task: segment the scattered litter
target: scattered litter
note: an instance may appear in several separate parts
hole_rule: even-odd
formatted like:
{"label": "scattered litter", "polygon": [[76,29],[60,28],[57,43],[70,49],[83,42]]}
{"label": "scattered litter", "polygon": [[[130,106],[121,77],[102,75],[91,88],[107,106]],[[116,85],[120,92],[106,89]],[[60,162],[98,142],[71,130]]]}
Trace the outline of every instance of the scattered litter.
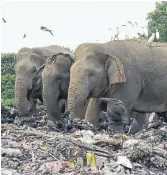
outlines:
{"label": "scattered litter", "polygon": [[40,174],[61,174],[70,175],[83,174],[87,175],[98,174],[112,175],[125,174],[149,174],[153,175],[160,174],[165,174],[167,167],[167,127],[165,123],[157,128],[152,128],[146,130],[147,126],[141,131],[132,136],[128,136],[125,134],[120,132],[108,130],[99,130],[90,124],[79,119],[75,119],[74,126],[71,130],[65,130],[65,124],[68,123],[65,119],[58,122],[54,122],[47,120],[47,116],[46,111],[43,105],[37,106],[37,116],[22,117],[18,117],[17,112],[12,109],[12,113],[2,107],[1,136],[1,174],[5,175],[9,174],[14,175],[29,174],[33,175]]}
{"label": "scattered litter", "polygon": [[96,168],[96,159],[94,153],[93,153],[87,152],[89,153],[86,153],[87,162],[87,166],[90,166],[92,170],[94,170],[95,172]]}
{"label": "scattered litter", "polygon": [[118,156],[117,159],[118,159],[117,163],[120,165],[123,165],[124,167],[132,169],[132,165],[129,159],[125,156]]}
{"label": "scattered litter", "polygon": [[22,155],[21,151],[19,149],[9,148],[2,148],[1,146],[1,154],[2,156],[13,157],[21,157]]}
{"label": "scattered litter", "polygon": [[48,147],[42,147],[40,148],[44,151],[47,151],[48,149]]}

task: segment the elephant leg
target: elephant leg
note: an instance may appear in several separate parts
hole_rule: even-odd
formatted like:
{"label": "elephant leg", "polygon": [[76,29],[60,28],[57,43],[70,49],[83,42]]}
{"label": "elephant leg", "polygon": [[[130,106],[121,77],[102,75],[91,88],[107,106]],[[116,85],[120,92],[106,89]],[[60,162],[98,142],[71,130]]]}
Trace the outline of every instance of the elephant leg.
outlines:
{"label": "elephant leg", "polygon": [[100,100],[99,100],[95,98],[91,98],[88,104],[85,116],[85,121],[86,121],[95,125],[97,125],[99,123],[99,119],[101,110],[101,106],[100,108],[101,103]]}

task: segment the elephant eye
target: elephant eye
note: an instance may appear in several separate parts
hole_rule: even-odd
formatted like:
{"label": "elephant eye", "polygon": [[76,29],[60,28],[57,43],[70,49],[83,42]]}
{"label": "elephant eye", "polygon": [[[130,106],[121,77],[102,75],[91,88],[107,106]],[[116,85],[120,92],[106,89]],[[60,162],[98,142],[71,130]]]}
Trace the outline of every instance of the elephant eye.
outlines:
{"label": "elephant eye", "polygon": [[94,77],[94,75],[91,71],[88,76],[91,78],[92,77]]}
{"label": "elephant eye", "polygon": [[62,78],[61,77],[57,77],[56,80],[59,84],[62,80]]}
{"label": "elephant eye", "polygon": [[35,73],[37,72],[37,69],[35,68],[33,68],[32,72]]}

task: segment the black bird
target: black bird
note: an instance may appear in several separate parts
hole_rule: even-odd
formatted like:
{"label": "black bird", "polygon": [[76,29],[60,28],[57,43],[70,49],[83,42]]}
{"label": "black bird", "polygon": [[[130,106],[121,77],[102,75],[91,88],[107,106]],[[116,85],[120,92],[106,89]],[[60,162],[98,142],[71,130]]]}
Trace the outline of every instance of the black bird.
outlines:
{"label": "black bird", "polygon": [[41,26],[41,28],[40,26],[41,30],[49,32],[53,35],[52,30],[48,29],[47,27]]}
{"label": "black bird", "polygon": [[138,26],[138,24],[139,23],[135,22],[136,26]]}
{"label": "black bird", "polygon": [[133,120],[129,128],[129,130],[127,134],[133,134],[137,133],[140,129],[140,127],[136,119],[134,117]]}
{"label": "black bird", "polygon": [[5,24],[7,22],[3,17],[2,19]]}
{"label": "black bird", "polygon": [[26,38],[26,34],[24,34],[23,38]]}

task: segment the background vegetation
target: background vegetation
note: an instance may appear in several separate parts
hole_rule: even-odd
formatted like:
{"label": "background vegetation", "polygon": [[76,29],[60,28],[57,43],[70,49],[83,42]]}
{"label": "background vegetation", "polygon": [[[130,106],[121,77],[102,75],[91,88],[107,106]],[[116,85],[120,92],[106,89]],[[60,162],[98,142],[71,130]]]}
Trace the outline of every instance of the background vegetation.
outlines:
{"label": "background vegetation", "polygon": [[7,53],[3,54],[2,52],[1,57],[1,99],[3,99],[3,104],[7,107],[11,107],[15,106],[14,92],[15,80],[15,68],[14,70],[15,62],[15,54],[13,53]]}
{"label": "background vegetation", "polygon": [[150,37],[154,31],[155,34],[157,28],[160,34],[160,40],[158,41],[163,42],[167,42],[167,1],[162,1],[160,2],[156,2],[156,6],[155,10],[149,13],[148,13],[147,17],[148,23],[148,31]]}

